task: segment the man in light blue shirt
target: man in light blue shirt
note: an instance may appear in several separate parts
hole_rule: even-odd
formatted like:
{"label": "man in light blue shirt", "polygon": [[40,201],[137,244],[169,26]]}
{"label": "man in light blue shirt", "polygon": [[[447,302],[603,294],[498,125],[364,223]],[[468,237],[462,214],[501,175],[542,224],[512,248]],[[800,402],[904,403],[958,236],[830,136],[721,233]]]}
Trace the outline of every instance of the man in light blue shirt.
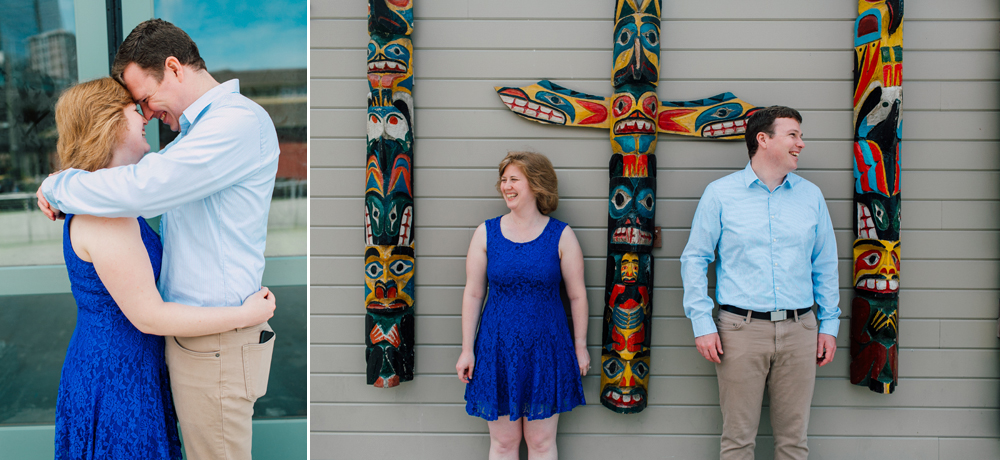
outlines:
{"label": "man in light blue shirt", "polygon": [[[822,366],[834,360],[840,313],[836,245],[827,206],[819,188],[794,173],[803,145],[800,114],[792,108],[775,106],[758,110],[748,119],[746,139],[751,160],[746,168],[710,183],[701,198],[693,220],[689,240],[680,259],[684,290],[683,307],[693,326],[696,347],[705,359],[716,363],[723,420],[721,459],[752,459],[765,384],[769,388],[771,421],[774,432],[775,459],[806,459],[808,452],[806,433],[817,365]],[[707,266],[716,262],[716,294],[720,309],[718,320],[712,321],[713,302],[708,295]],[[818,321],[811,308],[814,303],[818,304]]]}
{"label": "man in light blue shirt", "polygon": [[[160,227],[164,247],[159,287],[163,300],[198,306],[237,306],[261,287],[268,214],[277,168],[279,149],[275,128],[268,114],[258,105],[240,94],[237,79],[219,84],[208,72],[194,42],[180,29],[165,21],[154,19],[139,24],[124,41],[113,64],[112,75],[126,86],[148,120],[155,117],[180,135],[160,152],[146,155],[138,164],[95,171],[66,170],[45,180],[39,191],[39,206],[52,218],[50,207],[69,213],[112,217],[161,216]],[[188,459],[250,458],[251,419],[254,401],[266,391],[274,334],[266,322],[257,326],[204,337],[166,339],[166,357],[171,379],[171,385]]]}

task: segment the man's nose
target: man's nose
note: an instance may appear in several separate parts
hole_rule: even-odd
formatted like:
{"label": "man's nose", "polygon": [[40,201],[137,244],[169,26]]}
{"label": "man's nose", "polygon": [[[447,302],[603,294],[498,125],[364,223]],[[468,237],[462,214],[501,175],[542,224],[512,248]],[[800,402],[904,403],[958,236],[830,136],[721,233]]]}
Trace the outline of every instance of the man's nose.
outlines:
{"label": "man's nose", "polygon": [[144,104],[140,104],[140,106],[143,118],[148,122],[152,119],[153,113],[152,109],[151,111],[148,106]]}

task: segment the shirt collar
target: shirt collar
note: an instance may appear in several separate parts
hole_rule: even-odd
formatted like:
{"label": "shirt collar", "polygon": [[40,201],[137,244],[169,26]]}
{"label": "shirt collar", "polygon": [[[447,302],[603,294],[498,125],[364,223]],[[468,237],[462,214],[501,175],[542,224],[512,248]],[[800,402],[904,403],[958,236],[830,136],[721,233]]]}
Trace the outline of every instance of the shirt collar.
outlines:
{"label": "shirt collar", "polygon": [[235,93],[239,93],[239,79],[233,79],[220,84],[206,92],[181,113],[180,123],[181,131],[186,132],[190,126],[198,117],[211,103],[227,94]]}
{"label": "shirt collar", "polygon": [[[748,188],[756,182],[761,184],[766,189],[766,185],[761,181],[752,168],[751,163],[749,160],[743,172],[743,176],[745,185]],[[803,179],[801,177],[790,171],[786,176],[784,181],[778,188],[784,187],[792,188]]]}

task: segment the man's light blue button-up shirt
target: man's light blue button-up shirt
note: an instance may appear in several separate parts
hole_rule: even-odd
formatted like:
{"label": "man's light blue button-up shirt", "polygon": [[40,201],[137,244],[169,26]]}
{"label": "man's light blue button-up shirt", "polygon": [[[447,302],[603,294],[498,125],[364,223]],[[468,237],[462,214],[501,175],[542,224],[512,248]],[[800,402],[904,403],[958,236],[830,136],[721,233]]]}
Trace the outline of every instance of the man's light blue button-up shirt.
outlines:
{"label": "man's light blue button-up shirt", "polygon": [[236,306],[260,288],[263,271],[268,212],[277,170],[279,146],[272,120],[260,106],[240,94],[238,80],[230,80],[208,91],[188,107],[179,119],[180,132],[176,139],[158,153],[147,154],[138,164],[89,172],[71,169],[50,177],[42,185],[42,192],[51,205],[67,213],[114,217],[161,216],[160,227],[164,248],[159,288],[163,300],[199,306]]}
{"label": "man's light blue button-up shirt", "polygon": [[707,186],[694,215],[689,240],[680,259],[684,291],[683,302],[685,313],[692,322],[695,337],[717,332],[712,316],[714,304],[707,293],[707,266],[714,261],[718,249],[716,298],[718,303],[761,312],[806,308],[818,304],[819,332],[837,337],[839,329],[839,292],[835,236],[824,197],[818,187],[791,172],[772,193],[757,176],[748,162],[746,168],[715,181]]}

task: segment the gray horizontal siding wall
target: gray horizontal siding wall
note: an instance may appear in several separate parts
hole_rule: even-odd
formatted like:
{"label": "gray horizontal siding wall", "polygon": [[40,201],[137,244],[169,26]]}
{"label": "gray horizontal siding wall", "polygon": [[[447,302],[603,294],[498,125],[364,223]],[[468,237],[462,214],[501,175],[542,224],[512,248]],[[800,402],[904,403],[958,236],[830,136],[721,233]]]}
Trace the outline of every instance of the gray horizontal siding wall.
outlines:
{"label": "gray horizontal siding wall", "polygon": [[[311,445],[313,458],[485,458],[488,446],[487,424],[464,413],[463,385],[453,373],[461,342],[460,315],[465,253],[476,225],[507,210],[493,188],[496,165],[508,150],[529,149],[547,154],[556,166],[562,200],[554,216],[574,226],[584,249],[591,318],[589,340],[593,360],[598,362],[606,248],[608,132],[596,129],[550,127],[520,119],[502,105],[492,86],[521,86],[544,78],[592,94],[610,94],[612,0],[415,0],[415,173],[417,241],[416,380],[388,390],[365,386],[362,252],[365,124],[366,1],[340,0],[311,4]],[[842,321],[836,360],[819,371],[810,427],[810,447],[814,458],[1000,459],[1000,352],[996,335],[1000,274],[1000,6],[995,0],[959,0],[951,2],[906,2],[904,30],[904,123],[902,151],[903,265],[900,307],[900,383],[895,395],[882,396],[849,384],[849,321]],[[660,98],[667,100],[699,99],[729,90],[750,103],[791,105],[803,111],[807,146],[800,161],[800,174],[820,186],[827,198],[838,239],[843,320],[850,315],[852,164],[851,149],[852,35],[858,2],[781,0],[686,2],[663,0]],[[621,416],[599,406],[597,372],[583,380],[589,405],[562,415],[558,441],[562,458],[614,458],[626,451],[638,458],[716,458],[721,424],[714,367],[694,350],[690,322],[683,316],[679,261],[697,201],[706,184],[747,164],[744,144],[661,136],[658,145],[657,224],[663,228],[663,247],[655,251],[654,333],[649,407],[639,415]],[[759,433],[758,458],[772,457],[766,408]]]}

